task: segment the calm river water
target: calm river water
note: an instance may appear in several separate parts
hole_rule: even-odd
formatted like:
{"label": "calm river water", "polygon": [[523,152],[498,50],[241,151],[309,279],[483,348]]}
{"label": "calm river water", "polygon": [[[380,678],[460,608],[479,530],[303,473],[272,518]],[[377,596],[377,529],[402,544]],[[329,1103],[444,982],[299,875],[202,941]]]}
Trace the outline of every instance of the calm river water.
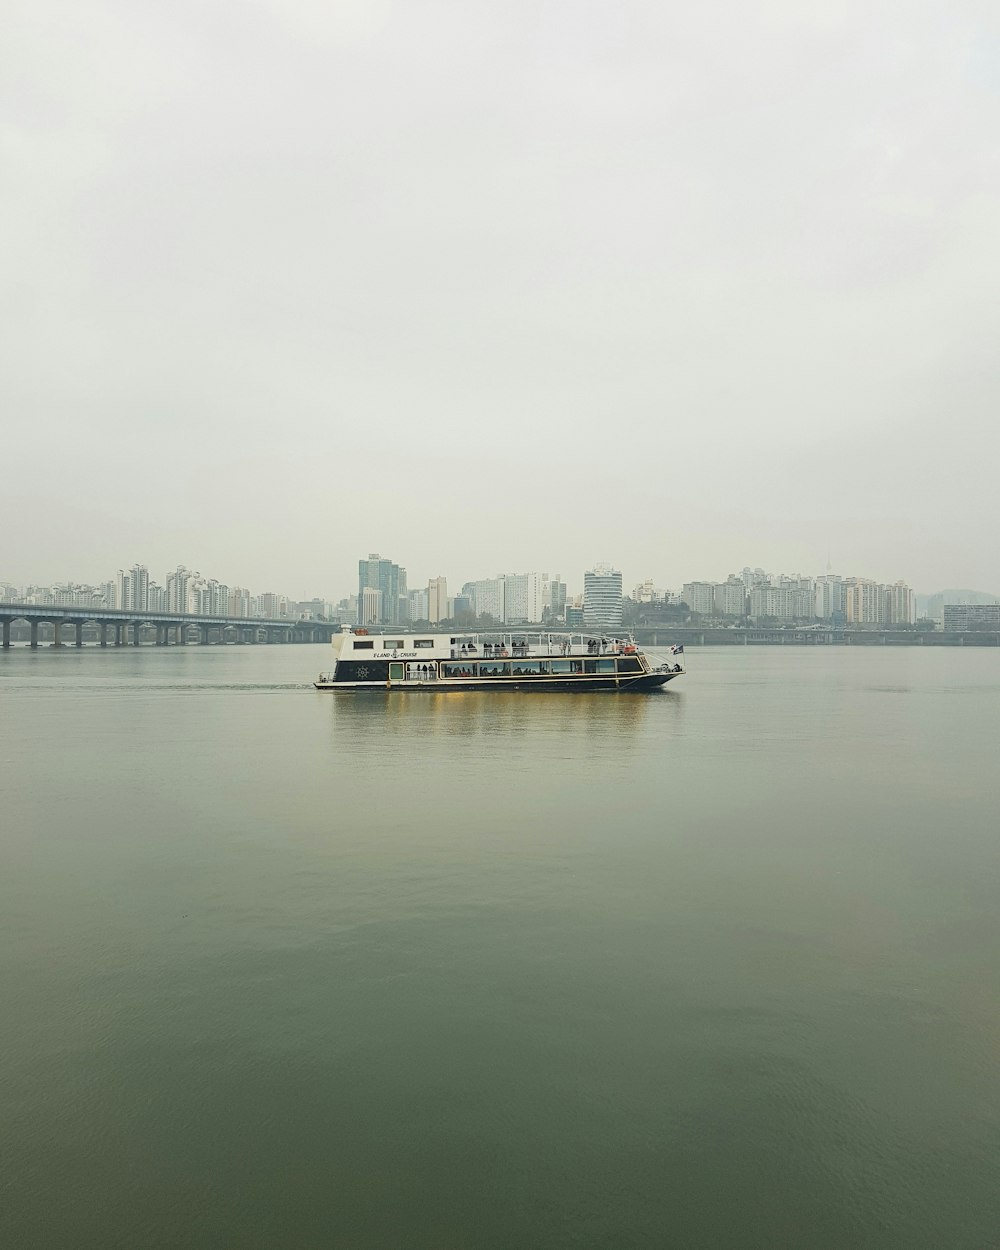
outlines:
{"label": "calm river water", "polygon": [[328,650],[309,646],[201,648],[0,653],[0,1244],[21,1250],[260,1250],[626,1247],[985,1250],[1000,1243],[1000,750],[1000,651],[775,648],[690,650],[689,676],[655,695],[328,695],[310,688]]}

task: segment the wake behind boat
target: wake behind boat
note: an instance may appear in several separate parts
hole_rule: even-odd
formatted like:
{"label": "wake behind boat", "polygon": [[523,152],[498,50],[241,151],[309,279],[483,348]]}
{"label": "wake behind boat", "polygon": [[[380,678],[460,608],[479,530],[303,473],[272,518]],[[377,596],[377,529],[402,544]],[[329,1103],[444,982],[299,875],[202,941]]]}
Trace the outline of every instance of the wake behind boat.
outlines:
{"label": "wake behind boat", "polygon": [[[646,691],[657,688],[685,673],[679,662],[653,665],[631,636],[609,638],[577,634],[502,632],[482,634],[437,634],[371,633],[359,627],[333,636],[335,664],[332,672],[320,675],[314,686],[321,690],[426,690],[541,689],[545,690]],[[674,656],[683,653],[682,645],[671,649]]]}

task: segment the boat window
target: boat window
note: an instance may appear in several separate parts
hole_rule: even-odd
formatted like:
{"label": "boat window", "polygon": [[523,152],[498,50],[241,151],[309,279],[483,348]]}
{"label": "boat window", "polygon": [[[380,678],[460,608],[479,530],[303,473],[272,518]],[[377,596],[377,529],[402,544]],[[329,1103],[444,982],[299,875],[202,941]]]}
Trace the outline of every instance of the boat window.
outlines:
{"label": "boat window", "polygon": [[550,662],[550,669],[553,674],[568,674],[577,671],[575,661],[563,659],[564,660],[554,660]]}
{"label": "boat window", "polygon": [[374,649],[374,640],[355,640],[353,646],[353,650],[370,650]]}
{"label": "boat window", "polygon": [[504,663],[500,662],[494,663],[484,662],[479,665],[480,675],[485,676],[492,677],[511,676],[511,666],[510,662]]}
{"label": "boat window", "polygon": [[593,674],[597,672],[597,661],[593,659],[588,659],[584,661],[584,673]]}
{"label": "boat window", "polygon": [[513,675],[537,675],[540,671],[540,661],[514,660],[512,670]]}
{"label": "boat window", "polygon": [[619,658],[618,667],[620,673],[640,673],[642,669],[638,658],[633,656]]}
{"label": "boat window", "polygon": [[443,675],[449,678],[468,678],[474,676],[474,666],[464,662],[459,663],[446,663],[442,665]]}
{"label": "boat window", "polygon": [[392,649],[400,650],[404,648],[404,640],[393,640],[387,639],[383,641],[383,649],[388,650],[394,650]]}
{"label": "boat window", "polygon": [[391,681],[402,681],[404,677],[404,667],[402,663],[391,663],[389,666],[389,676]]}
{"label": "boat window", "polygon": [[597,661],[597,673],[615,673],[615,661],[612,657],[608,659],[601,659]]}
{"label": "boat window", "polygon": [[434,640],[430,639],[428,640],[415,640],[413,645],[415,649],[433,649],[434,645]]}

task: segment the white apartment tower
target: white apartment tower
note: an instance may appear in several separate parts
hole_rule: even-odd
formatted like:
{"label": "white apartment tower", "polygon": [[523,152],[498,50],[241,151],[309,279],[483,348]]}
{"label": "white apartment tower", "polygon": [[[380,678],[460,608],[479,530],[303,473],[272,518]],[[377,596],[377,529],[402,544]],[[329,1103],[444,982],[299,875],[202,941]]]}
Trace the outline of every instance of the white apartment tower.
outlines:
{"label": "white apartment tower", "polygon": [[447,579],[443,577],[437,577],[429,581],[427,589],[427,612],[426,619],[431,623],[435,624],[448,617]]}
{"label": "white apartment tower", "polygon": [[382,600],[382,592],[375,587],[363,586],[358,597],[358,619],[361,624],[366,625],[376,624],[380,621],[382,614],[381,604]]}
{"label": "white apartment tower", "polygon": [[691,582],[683,585],[682,590],[683,599],[687,604],[691,612],[706,615],[712,615],[715,610],[715,600],[716,584],[708,582]]}
{"label": "white apartment tower", "polygon": [[178,566],[175,571],[168,574],[166,583],[167,611],[178,613],[186,613],[190,611],[189,598],[193,578],[197,576],[183,566]]}
{"label": "white apartment tower", "polygon": [[123,570],[118,571],[115,584],[115,607],[126,610],[147,610],[149,606],[148,599],[149,575],[147,566],[137,564],[127,573]]}

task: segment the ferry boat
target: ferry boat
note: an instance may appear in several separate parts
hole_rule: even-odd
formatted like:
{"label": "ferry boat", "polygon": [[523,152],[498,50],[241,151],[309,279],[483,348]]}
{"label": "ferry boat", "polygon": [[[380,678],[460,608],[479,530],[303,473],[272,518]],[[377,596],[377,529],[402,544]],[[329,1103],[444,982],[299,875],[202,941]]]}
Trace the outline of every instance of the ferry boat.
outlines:
{"label": "ferry boat", "polygon": [[[365,628],[346,629],[331,639],[336,661],[331,672],[321,674],[314,684],[317,690],[475,690],[492,689],[541,690],[646,691],[660,687],[684,673],[681,662],[653,665],[631,636],[610,637],[573,634],[502,632],[483,634],[448,634],[388,632],[371,633]],[[681,655],[684,647],[674,647],[671,654]]]}

